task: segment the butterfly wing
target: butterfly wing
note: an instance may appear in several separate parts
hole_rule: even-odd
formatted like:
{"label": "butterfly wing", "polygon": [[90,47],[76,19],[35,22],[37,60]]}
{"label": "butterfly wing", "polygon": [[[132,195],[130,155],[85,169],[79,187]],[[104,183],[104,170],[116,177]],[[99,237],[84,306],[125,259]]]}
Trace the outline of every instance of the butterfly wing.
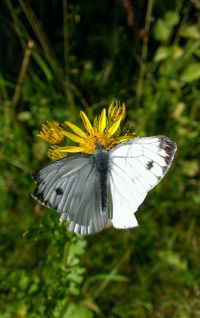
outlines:
{"label": "butterfly wing", "polygon": [[148,192],[159,183],[167,171],[173,159],[176,148],[176,144],[168,138],[164,136],[156,136],[154,137],[134,138],[119,145],[110,151],[110,173],[109,177],[113,204],[113,211],[112,222],[114,227],[119,228],[130,228],[138,225],[137,221],[134,215],[138,208],[144,200]]}
{"label": "butterfly wing", "polygon": [[68,225],[68,229],[74,232],[84,234],[89,234],[101,231],[105,226],[108,219],[107,213],[101,211],[101,197],[99,181],[95,173],[94,161],[92,160],[92,156],[88,155],[73,155],[51,163],[38,171],[33,176],[36,182],[37,187],[32,196],[46,206],[55,209],[61,213],[61,221],[65,220],[69,221]]}

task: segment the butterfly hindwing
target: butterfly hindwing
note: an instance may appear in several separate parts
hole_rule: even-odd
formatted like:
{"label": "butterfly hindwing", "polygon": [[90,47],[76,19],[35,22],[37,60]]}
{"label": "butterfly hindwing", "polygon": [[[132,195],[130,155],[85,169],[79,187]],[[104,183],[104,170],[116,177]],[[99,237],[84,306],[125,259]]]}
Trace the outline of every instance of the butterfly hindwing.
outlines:
{"label": "butterfly hindwing", "polygon": [[88,234],[98,232],[102,230],[107,222],[108,216],[106,213],[101,213],[101,195],[99,182],[95,175],[95,166],[91,155],[73,155],[59,160],[52,163],[37,171],[33,176],[37,184],[37,187],[32,196],[48,207],[56,209],[57,211],[61,213],[61,220],[65,220],[69,221],[68,228],[75,233]]}
{"label": "butterfly hindwing", "polygon": [[112,222],[114,227],[119,228],[128,228],[137,226],[137,221],[134,215],[138,208],[144,200],[149,190],[150,190],[159,183],[167,171],[173,159],[176,148],[176,144],[168,138],[164,136],[156,136],[154,137],[134,138],[119,145],[110,151],[110,183],[113,202],[113,215]]}

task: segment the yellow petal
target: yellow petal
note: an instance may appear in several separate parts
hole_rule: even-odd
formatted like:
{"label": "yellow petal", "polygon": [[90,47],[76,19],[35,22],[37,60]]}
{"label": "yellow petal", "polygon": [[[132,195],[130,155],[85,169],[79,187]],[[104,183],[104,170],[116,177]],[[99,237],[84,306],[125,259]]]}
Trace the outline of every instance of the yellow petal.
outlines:
{"label": "yellow petal", "polygon": [[76,134],[81,137],[86,138],[87,136],[85,132],[77,126],[74,124],[70,122],[66,121],[65,120],[65,124]]}
{"label": "yellow petal", "polygon": [[106,124],[106,109],[104,108],[101,113],[99,120],[99,132],[101,132],[101,133],[105,130]]}
{"label": "yellow petal", "polygon": [[66,154],[58,152],[57,151],[58,147],[56,146],[51,146],[51,147],[48,151],[48,155],[51,160],[58,160],[66,156]]}
{"label": "yellow petal", "polygon": [[136,138],[136,136],[132,135],[123,135],[125,136],[120,136],[116,138],[115,139],[115,143],[117,143],[118,144],[130,139]]}
{"label": "yellow petal", "polygon": [[126,116],[126,108],[125,103],[123,103],[121,109],[122,107],[121,113],[122,111],[122,120],[124,120]]}
{"label": "yellow petal", "polygon": [[111,136],[115,134],[115,133],[118,129],[120,125],[122,118],[122,116],[121,116],[117,119],[118,120],[114,122],[108,130],[108,134]]}
{"label": "yellow petal", "polygon": [[60,147],[55,150],[61,153],[70,153],[68,152],[73,153],[82,152],[83,150],[83,148],[82,147],[74,146],[68,146],[64,147]]}
{"label": "yellow petal", "polygon": [[72,133],[65,131],[63,131],[63,135],[70,139],[71,140],[75,142],[80,143],[82,142],[82,138]]}
{"label": "yellow petal", "polygon": [[67,155],[64,154],[61,154],[56,152],[52,150],[49,150],[48,153],[48,157],[52,160],[58,160],[63,158]]}
{"label": "yellow petal", "polygon": [[88,118],[84,112],[82,111],[81,110],[80,114],[84,125],[87,131],[91,134],[92,134],[94,133],[93,128]]}
{"label": "yellow petal", "polygon": [[108,109],[108,118],[112,121],[118,121],[116,120],[120,117],[122,117],[121,120],[125,120],[124,119],[126,115],[126,108],[124,103],[121,105],[119,101],[116,101],[114,105],[114,102],[111,103]]}
{"label": "yellow petal", "polygon": [[42,129],[38,135],[37,133],[37,137],[38,137],[44,140],[50,144],[54,145],[59,143],[62,142],[64,136],[63,135],[63,129],[58,123],[53,121],[51,122],[47,121],[47,122],[46,126],[45,124],[42,125]]}
{"label": "yellow petal", "polygon": [[97,115],[94,119],[93,127],[96,129],[98,129],[99,125],[99,122],[98,117]]}
{"label": "yellow petal", "polygon": [[108,110],[108,118],[111,119],[112,119],[113,112],[114,108],[114,102],[112,102],[109,107]]}
{"label": "yellow petal", "polygon": [[40,132],[39,134],[36,134],[36,136],[46,141],[46,139],[44,133]]}

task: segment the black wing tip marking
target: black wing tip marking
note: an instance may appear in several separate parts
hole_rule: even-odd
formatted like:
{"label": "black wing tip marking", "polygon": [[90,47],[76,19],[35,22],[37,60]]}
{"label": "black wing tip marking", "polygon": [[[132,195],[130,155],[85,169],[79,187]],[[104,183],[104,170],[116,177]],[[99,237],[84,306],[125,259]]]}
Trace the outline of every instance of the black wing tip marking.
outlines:
{"label": "black wing tip marking", "polygon": [[[171,140],[167,137],[163,136],[160,136],[159,139],[160,141],[159,148],[164,150],[166,152],[166,156],[164,158],[166,165],[170,165],[174,157],[174,155],[177,149],[177,146],[175,142]],[[165,168],[164,166],[163,168]]]}
{"label": "black wing tip marking", "polygon": [[41,204],[46,205],[49,203],[46,201],[45,202],[44,196],[42,191],[41,193],[38,189],[38,186],[33,193],[31,195],[32,198],[40,202]]}
{"label": "black wing tip marking", "polygon": [[[174,157],[174,155],[177,149],[177,146],[175,142],[170,140],[169,138],[162,135],[158,136],[152,137],[153,138],[157,137],[159,141],[159,148],[160,150],[164,150],[165,154],[163,157],[165,164],[164,166],[161,166],[163,174],[163,176],[161,177],[157,176],[158,181],[161,181],[162,178],[166,173],[167,172]],[[150,172],[154,167],[154,161],[149,159],[149,160],[146,165],[146,170],[147,168]]]}
{"label": "black wing tip marking", "polygon": [[34,180],[37,184],[38,183],[42,181],[41,177],[41,173],[40,173],[43,168],[41,169],[39,169],[32,174],[31,176]]}
{"label": "black wing tip marking", "polygon": [[[42,191],[39,191],[39,187],[37,187],[31,195],[31,197],[47,207],[55,209],[58,213],[63,212],[58,210],[58,205],[51,205],[49,201],[50,200],[45,200],[44,195]],[[59,187],[55,189],[55,191],[56,195],[60,198],[63,194],[63,190]]]}
{"label": "black wing tip marking", "polygon": [[165,149],[168,154],[170,155],[171,154],[175,154],[173,153],[177,150],[177,146],[176,143],[167,137],[165,136],[158,136],[159,138],[160,143],[160,147],[161,149]]}
{"label": "black wing tip marking", "polygon": [[31,176],[34,180],[35,181],[39,180],[38,179],[38,171],[34,172]]}
{"label": "black wing tip marking", "polygon": [[159,137],[160,142],[159,147],[160,149],[165,151],[166,153],[167,154],[163,157],[165,161],[166,164],[167,165],[162,167],[163,171],[163,175],[165,174],[170,166],[172,161],[174,157],[174,155],[177,149],[177,146],[175,142],[171,140],[168,137],[162,136]]}
{"label": "black wing tip marking", "polygon": [[[168,137],[161,135],[162,136],[157,136],[159,140],[159,149],[164,150],[166,154],[163,158],[164,158],[166,164],[167,165],[162,167],[163,172],[163,176],[166,173],[174,157],[174,155],[177,149],[177,147],[176,143],[168,138]],[[146,166],[146,167],[149,171],[153,168],[154,164],[154,162],[153,160],[149,160]],[[154,138],[153,136],[152,138]]]}

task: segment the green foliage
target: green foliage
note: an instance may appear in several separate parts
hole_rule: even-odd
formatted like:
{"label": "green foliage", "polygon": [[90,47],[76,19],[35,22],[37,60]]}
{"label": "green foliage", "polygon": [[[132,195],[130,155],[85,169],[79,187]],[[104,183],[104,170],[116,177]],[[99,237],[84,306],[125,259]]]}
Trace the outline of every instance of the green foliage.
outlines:
{"label": "green foliage", "polygon": [[[199,233],[200,182],[199,175],[199,114],[200,104],[199,100],[200,56],[199,7],[198,1],[154,1],[151,13],[151,0],[148,1],[149,11],[146,18],[146,1],[124,1],[113,4],[112,11],[108,1],[99,2],[69,1],[67,10],[59,1],[48,1],[48,8],[45,2],[31,1],[32,7],[27,2],[7,0],[0,3],[0,27],[3,46],[0,50],[0,191],[1,195],[0,206],[1,216],[0,275],[1,281],[0,314],[1,318],[48,317],[69,318],[73,317],[140,318],[151,317],[198,318],[200,314],[199,293],[200,242]],[[85,237],[66,232],[66,224],[59,224],[59,215],[36,202],[29,196],[35,187],[30,175],[48,161],[46,144],[35,137],[42,124],[48,120],[73,121],[80,125],[79,110],[87,110],[91,118],[113,99],[125,100],[127,107],[127,127],[136,131],[139,136],[165,134],[177,142],[178,151],[171,169],[161,184],[150,193],[137,214],[140,225],[137,229],[122,231],[108,229],[96,235]],[[62,23],[63,9],[65,18]]]}

